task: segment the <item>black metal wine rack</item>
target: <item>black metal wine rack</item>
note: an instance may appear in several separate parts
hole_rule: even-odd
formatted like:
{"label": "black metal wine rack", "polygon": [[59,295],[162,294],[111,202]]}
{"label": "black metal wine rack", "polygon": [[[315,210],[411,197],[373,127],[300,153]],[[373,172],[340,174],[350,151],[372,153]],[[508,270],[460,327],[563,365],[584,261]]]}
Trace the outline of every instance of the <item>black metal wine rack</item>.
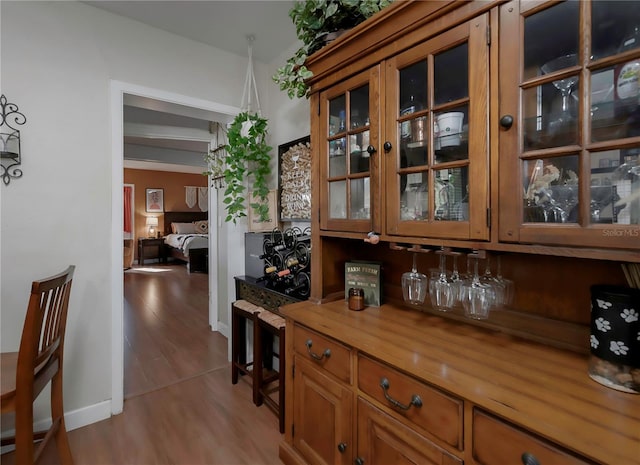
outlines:
{"label": "black metal wine rack", "polygon": [[283,293],[303,300],[309,298],[311,283],[310,276],[311,254],[311,228],[302,229],[297,227],[293,227],[282,230],[276,228],[263,240],[263,253],[260,257],[265,261],[264,275],[257,281],[264,281],[267,287]]}

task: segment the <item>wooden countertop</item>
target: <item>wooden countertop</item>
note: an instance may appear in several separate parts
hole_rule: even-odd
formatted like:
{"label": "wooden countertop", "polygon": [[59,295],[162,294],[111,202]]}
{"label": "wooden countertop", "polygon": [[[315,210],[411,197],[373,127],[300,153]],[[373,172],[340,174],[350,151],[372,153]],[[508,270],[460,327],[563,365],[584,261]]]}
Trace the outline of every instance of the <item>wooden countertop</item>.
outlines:
{"label": "wooden countertop", "polygon": [[327,335],[469,401],[587,457],[602,463],[621,465],[640,464],[640,395],[621,392],[603,386],[588,377],[588,357],[432,315],[388,305],[369,307],[359,312],[348,310],[346,302],[341,300],[321,305],[302,302],[281,307],[282,314],[287,318]]}

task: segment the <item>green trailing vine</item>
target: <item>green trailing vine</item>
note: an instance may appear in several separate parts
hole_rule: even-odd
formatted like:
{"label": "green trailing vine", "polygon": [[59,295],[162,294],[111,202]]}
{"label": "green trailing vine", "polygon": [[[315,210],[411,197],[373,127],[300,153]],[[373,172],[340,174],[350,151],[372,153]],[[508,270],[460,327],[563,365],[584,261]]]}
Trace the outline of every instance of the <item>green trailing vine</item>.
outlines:
{"label": "green trailing vine", "polygon": [[[255,113],[243,112],[238,114],[228,129],[226,150],[227,154],[225,159],[226,167],[223,174],[226,187],[223,201],[226,206],[227,214],[225,221],[236,223],[239,218],[246,217],[246,202],[252,208],[261,221],[267,221],[269,211],[267,201],[269,190],[267,183],[267,179],[271,173],[270,163],[272,147],[268,146],[265,140],[267,133],[267,119],[261,117]],[[246,189],[245,182],[248,178],[252,187],[253,199],[246,200]]]}
{"label": "green trailing vine", "polygon": [[288,59],[283,67],[278,68],[272,79],[279,87],[281,91],[286,91],[289,99],[308,97],[309,90],[306,81],[314,75],[305,65],[307,57],[326,45],[328,35],[338,31],[351,29],[376,13],[388,6],[393,0],[303,0],[296,1],[290,10],[289,15],[295,25],[297,36],[303,45]]}

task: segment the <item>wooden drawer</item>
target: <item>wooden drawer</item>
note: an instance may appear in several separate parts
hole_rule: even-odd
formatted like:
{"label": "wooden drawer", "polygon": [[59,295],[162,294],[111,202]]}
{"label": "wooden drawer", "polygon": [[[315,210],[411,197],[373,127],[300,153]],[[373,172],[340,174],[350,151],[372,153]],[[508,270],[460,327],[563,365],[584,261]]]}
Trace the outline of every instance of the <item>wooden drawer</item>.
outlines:
{"label": "wooden drawer", "polygon": [[560,464],[564,465],[591,464],[591,462],[581,459],[564,451],[559,447],[550,442],[522,430],[517,427],[474,408],[473,421],[473,457],[480,464],[486,465],[507,464]]}
{"label": "wooden drawer", "polygon": [[[430,434],[459,450],[463,448],[462,433],[463,401],[452,397],[388,366],[364,356],[358,356],[358,385],[359,389]],[[394,400],[408,407],[416,394],[420,398],[422,405],[418,407],[413,405],[406,409],[395,404]],[[388,385],[386,393],[393,401],[387,398],[381,384],[383,379],[387,379]]]}
{"label": "wooden drawer", "polygon": [[334,340],[296,324],[294,327],[294,350],[304,358],[310,360],[345,383],[352,384],[351,367],[351,349],[341,344]]}

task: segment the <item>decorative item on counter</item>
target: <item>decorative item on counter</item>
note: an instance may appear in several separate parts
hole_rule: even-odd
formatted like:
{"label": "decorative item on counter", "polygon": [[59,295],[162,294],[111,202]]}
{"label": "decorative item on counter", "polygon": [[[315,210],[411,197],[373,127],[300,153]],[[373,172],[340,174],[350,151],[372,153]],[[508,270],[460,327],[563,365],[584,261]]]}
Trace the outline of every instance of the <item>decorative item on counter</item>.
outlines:
{"label": "decorative item on counter", "polygon": [[381,272],[382,266],[380,262],[362,261],[354,261],[345,262],[345,299],[349,299],[349,292],[350,288],[361,288],[364,293],[364,304],[367,306],[380,306],[381,302],[382,283],[381,278]]}
{"label": "decorative item on counter", "polygon": [[629,393],[640,393],[640,289],[633,289],[620,286],[594,285],[591,289],[591,334],[590,338],[591,354],[589,362],[589,376],[594,380],[610,388]]}
{"label": "decorative item on counter", "polygon": [[367,234],[367,237],[363,240],[366,242],[370,243],[374,245],[378,244],[380,240],[378,233],[372,231]]}
{"label": "decorative item on counter", "polygon": [[364,290],[361,288],[350,288],[349,290],[348,303],[348,307],[350,310],[359,311],[365,309],[365,303]]}

